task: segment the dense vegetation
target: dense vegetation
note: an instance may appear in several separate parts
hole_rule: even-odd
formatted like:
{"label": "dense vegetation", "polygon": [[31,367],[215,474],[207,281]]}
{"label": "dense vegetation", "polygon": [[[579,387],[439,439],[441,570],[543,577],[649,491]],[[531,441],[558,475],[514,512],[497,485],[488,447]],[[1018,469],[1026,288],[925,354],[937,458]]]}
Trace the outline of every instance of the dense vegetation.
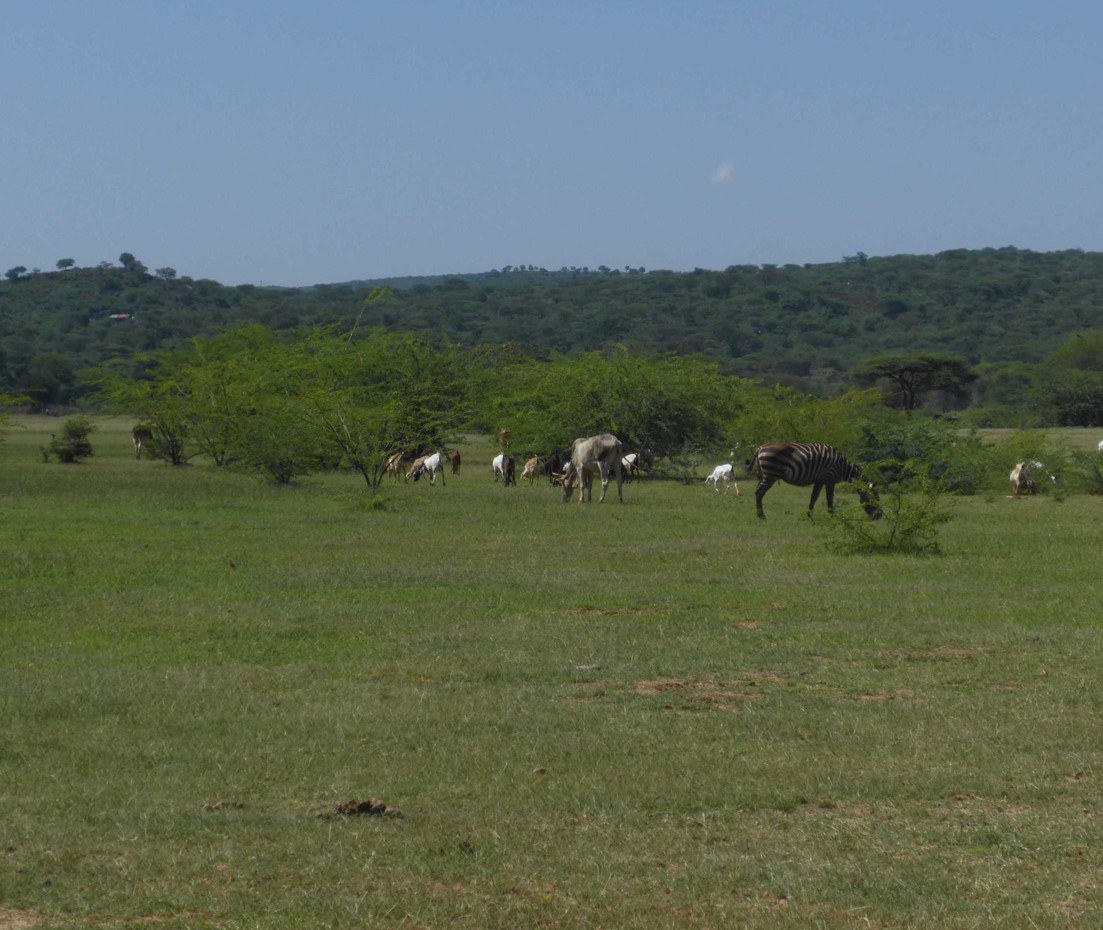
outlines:
{"label": "dense vegetation", "polygon": [[800,266],[733,266],[721,271],[668,272],[639,269],[542,269],[520,265],[478,275],[347,283],[299,289],[224,285],[180,276],[169,267],[152,274],[130,253],[91,269],[67,265],[50,274],[11,268],[0,283],[0,387],[48,403],[68,403],[85,392],[80,372],[113,357],[131,358],[244,323],[259,323],[275,331],[353,321],[468,347],[506,344],[533,357],[607,350],[619,343],[645,354],[698,354],[726,373],[829,395],[859,384],[854,372],[874,357],[921,353],[957,355],[980,376],[964,396],[931,394],[926,402],[984,407],[976,416],[984,423],[1088,425],[1103,422],[1103,352],[1078,351],[1080,339],[1096,340],[1103,325],[1103,254],[1072,251],[1044,253],[1004,248],[876,258],[859,253],[836,263]]}

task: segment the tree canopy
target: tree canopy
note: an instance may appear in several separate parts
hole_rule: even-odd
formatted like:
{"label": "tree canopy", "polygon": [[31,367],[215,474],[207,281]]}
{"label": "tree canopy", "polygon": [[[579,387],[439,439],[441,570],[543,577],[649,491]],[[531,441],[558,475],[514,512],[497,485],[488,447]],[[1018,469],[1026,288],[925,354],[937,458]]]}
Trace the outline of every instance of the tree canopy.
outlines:
{"label": "tree canopy", "polygon": [[932,353],[917,353],[880,356],[870,360],[857,367],[854,372],[856,380],[861,384],[889,383],[892,387],[891,398],[899,402],[906,411],[913,411],[924,393],[940,390],[960,398],[965,398],[968,386],[978,377],[962,356]]}

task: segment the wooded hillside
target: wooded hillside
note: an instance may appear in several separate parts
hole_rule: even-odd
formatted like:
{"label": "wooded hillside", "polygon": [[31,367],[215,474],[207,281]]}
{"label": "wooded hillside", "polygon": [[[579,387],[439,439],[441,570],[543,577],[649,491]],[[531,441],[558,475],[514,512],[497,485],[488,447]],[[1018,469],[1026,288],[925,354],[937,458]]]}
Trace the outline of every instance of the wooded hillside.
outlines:
{"label": "wooded hillside", "polygon": [[722,371],[830,395],[854,386],[853,369],[875,355],[922,352],[956,353],[983,371],[974,398],[999,403],[1009,399],[992,391],[992,376],[1011,363],[1039,363],[1075,333],[1103,327],[1103,254],[1076,250],[1049,253],[1005,248],[950,251],[928,256],[869,257],[861,253],[831,264],[733,267],[689,272],[511,267],[476,275],[370,281],[292,289],[245,285],[234,287],[183,277],[166,268],[152,275],[128,252],[115,264],[42,273],[13,268],[0,283],[0,388],[56,404],[81,395],[79,371],[113,357],[131,357],[244,323],[260,323],[276,331],[339,321],[423,334],[465,345],[509,343],[534,356],[605,349],[619,343],[645,353],[700,354],[717,363]]}

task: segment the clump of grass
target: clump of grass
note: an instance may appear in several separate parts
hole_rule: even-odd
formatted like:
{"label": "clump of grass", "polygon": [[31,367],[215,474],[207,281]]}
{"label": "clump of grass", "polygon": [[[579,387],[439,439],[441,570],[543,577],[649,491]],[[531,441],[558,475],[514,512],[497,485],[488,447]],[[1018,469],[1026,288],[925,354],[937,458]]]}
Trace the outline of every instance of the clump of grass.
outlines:
{"label": "clump of grass", "polygon": [[381,512],[386,510],[388,505],[387,498],[382,495],[376,494],[362,501],[361,506],[363,510],[374,512]]}

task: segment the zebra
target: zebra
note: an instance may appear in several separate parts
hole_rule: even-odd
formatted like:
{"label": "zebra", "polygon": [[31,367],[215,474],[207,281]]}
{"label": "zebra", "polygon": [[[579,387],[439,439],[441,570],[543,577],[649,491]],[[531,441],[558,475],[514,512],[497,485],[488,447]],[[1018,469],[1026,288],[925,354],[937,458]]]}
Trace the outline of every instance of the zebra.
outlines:
{"label": "zebra", "polygon": [[[861,479],[860,469],[832,446],[821,443],[795,443],[775,441],[757,447],[752,461],[747,463],[749,472],[760,479],[755,494],[758,519],[765,519],[762,502],[765,493],[779,480],[797,486],[813,486],[807,515],[811,517],[822,487],[826,489],[827,510],[833,513],[834,491],[836,483]],[[869,484],[868,491],[859,490],[859,496],[870,519],[878,519],[883,515],[876,501],[874,485]]]}

